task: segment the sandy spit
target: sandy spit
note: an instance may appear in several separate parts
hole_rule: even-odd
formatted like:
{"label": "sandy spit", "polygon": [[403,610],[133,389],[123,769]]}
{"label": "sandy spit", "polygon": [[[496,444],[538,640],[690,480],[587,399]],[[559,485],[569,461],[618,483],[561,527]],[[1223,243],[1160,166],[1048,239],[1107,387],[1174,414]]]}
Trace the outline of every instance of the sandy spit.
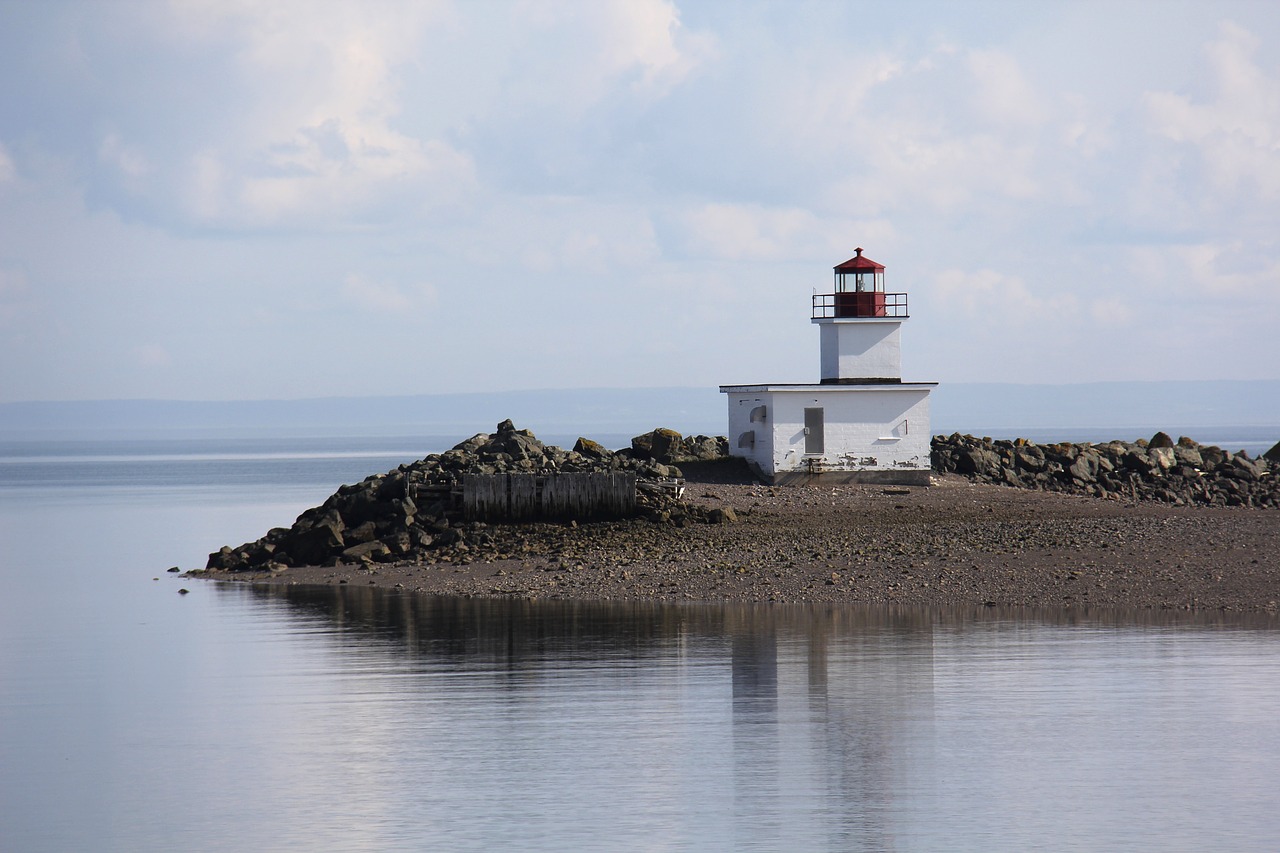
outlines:
{"label": "sandy spit", "polygon": [[291,568],[277,574],[200,572],[191,575],[231,582],[320,585],[355,584],[397,588],[431,594],[536,599],[850,603],[950,606],[1153,609],[1276,613],[1280,603],[1280,512],[1246,508],[1200,508],[1117,501],[972,483],[963,477],[944,476],[931,487],[837,486],[792,487],[690,482],[686,500],[709,507],[730,507],[739,518],[736,523],[675,527],[639,521],[581,525],[536,525],[525,558],[483,562],[400,563],[357,566]]}

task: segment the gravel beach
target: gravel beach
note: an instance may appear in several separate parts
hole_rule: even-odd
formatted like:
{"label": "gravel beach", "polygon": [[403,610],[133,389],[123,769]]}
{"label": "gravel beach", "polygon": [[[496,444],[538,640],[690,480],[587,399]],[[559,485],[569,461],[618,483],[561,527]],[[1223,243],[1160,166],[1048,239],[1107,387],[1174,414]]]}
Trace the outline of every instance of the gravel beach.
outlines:
{"label": "gravel beach", "polygon": [[680,527],[643,520],[576,525],[544,524],[494,526],[484,531],[505,544],[501,550],[519,557],[467,561],[466,555],[439,562],[291,568],[275,572],[201,571],[198,576],[235,582],[314,585],[355,584],[400,588],[430,594],[546,599],[860,603],[935,606],[1213,610],[1277,613],[1280,593],[1280,512],[1244,507],[1181,507],[1155,502],[1133,502],[975,483],[959,475],[935,476],[931,487],[839,486],[764,486],[741,481],[722,482],[690,472],[685,501],[736,520],[718,524],[690,523]]}

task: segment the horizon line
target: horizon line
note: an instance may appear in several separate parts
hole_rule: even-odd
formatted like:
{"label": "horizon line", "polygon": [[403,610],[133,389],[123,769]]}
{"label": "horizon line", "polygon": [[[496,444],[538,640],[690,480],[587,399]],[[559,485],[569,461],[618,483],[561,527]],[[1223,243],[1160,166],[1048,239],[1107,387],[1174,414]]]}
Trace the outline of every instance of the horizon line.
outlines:
{"label": "horizon line", "polygon": [[[478,397],[507,394],[676,391],[703,391],[719,393],[720,386],[686,385],[655,386],[603,386],[496,389],[473,391],[429,391],[401,394],[340,395],[308,397],[189,398],[143,397],[103,397],[60,399],[32,399],[0,401],[0,406],[117,403],[221,404],[232,403],[290,403],[371,400],[403,400],[427,397]],[[1091,386],[1136,385],[1244,384],[1280,383],[1280,377],[1265,379],[1182,379],[1092,380],[1072,382],[1009,382],[980,380],[930,382],[939,386],[999,386],[1025,388],[1075,388]]]}

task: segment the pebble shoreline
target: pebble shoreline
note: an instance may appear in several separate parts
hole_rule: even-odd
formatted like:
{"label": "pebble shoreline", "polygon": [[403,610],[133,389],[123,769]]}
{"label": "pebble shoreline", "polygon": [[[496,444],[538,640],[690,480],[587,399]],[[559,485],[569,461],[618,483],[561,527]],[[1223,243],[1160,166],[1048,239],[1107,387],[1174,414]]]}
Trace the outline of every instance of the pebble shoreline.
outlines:
{"label": "pebble shoreline", "polygon": [[389,563],[288,568],[280,572],[201,570],[190,576],[253,584],[358,585],[404,589],[425,594],[541,599],[718,602],[820,602],[879,605],[1153,609],[1277,613],[1280,603],[1280,517],[1273,508],[1185,506],[1041,491],[973,482],[957,474],[936,475],[931,487],[838,486],[774,487],[738,482],[688,482],[685,502],[704,511],[732,509],[733,523],[670,526],[641,519],[580,525],[542,524],[525,526],[518,559]]}

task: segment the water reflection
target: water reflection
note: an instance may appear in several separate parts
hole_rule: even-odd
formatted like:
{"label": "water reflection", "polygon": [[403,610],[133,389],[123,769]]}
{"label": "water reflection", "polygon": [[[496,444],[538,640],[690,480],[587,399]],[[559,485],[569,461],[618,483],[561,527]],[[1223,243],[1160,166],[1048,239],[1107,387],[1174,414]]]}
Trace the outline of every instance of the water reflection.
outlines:
{"label": "water reflection", "polygon": [[297,620],[327,625],[350,669],[422,677],[361,689],[423,712],[399,718],[387,733],[421,731],[425,738],[388,743],[408,779],[424,773],[421,808],[443,823],[470,793],[520,788],[521,808],[499,808],[453,840],[484,846],[518,841],[536,829],[560,847],[591,846],[605,833],[619,846],[664,849],[1022,849],[1067,832],[1084,847],[1173,846],[1193,830],[1225,841],[1266,838],[1280,830],[1275,795],[1263,780],[1280,767],[1280,698],[1271,686],[1280,675],[1274,618],[1144,612],[1131,614],[752,605],[692,605],[445,598],[339,584],[331,587],[220,587],[220,595],[285,607]]}
{"label": "water reflection", "polygon": [[777,697],[780,644],[804,654],[804,679],[810,691],[826,692],[832,656],[850,663],[850,643],[856,641],[857,655],[872,660],[888,649],[926,666],[917,676],[928,677],[927,663],[934,635],[1022,631],[1028,626],[1110,630],[1168,629],[1206,631],[1273,630],[1280,626],[1280,618],[1273,614],[1191,613],[1165,610],[1089,611],[1079,609],[866,607],[830,605],[726,604],[545,600],[437,596],[351,584],[325,586],[220,584],[214,587],[220,595],[284,602],[299,612],[323,616],[339,631],[397,642],[410,655],[500,662],[513,669],[549,659],[574,660],[616,656],[634,657],[663,656],[708,644],[729,654],[736,700]]}

